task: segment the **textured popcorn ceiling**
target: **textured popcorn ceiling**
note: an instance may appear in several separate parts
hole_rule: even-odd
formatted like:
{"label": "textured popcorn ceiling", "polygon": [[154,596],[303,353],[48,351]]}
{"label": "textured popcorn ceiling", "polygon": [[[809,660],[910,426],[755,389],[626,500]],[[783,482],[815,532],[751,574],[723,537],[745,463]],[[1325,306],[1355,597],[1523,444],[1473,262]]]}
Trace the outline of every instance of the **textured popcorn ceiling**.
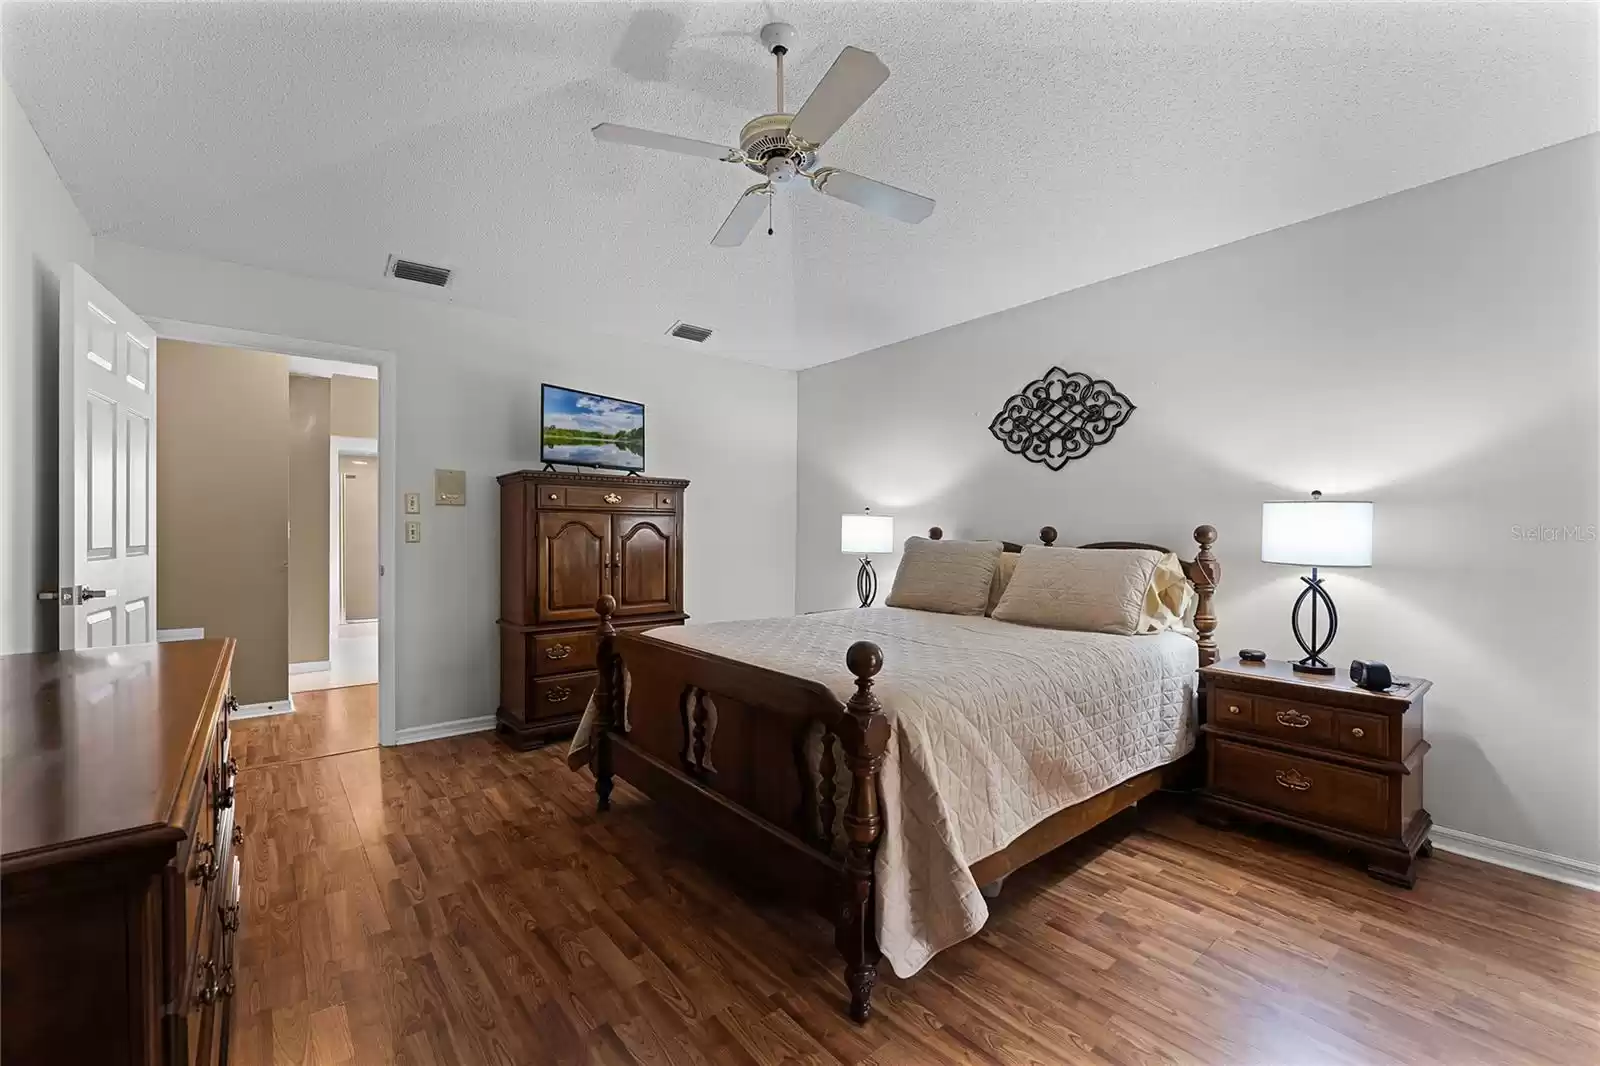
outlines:
{"label": "textured popcorn ceiling", "polygon": [[[1596,7],[1588,4],[1207,5],[768,4],[5,5],[3,72],[96,235],[379,288],[407,285],[380,277],[388,253],[455,268],[450,290],[404,290],[552,324],[680,345],[662,335],[679,318],[716,329],[705,349],[781,367],[812,366],[1534,150],[1596,130]],[[775,238],[759,226],[742,249],[716,250],[707,243],[753,174],[731,165],[594,143],[588,129],[603,119],[733,144],[744,120],[772,109],[773,72],[753,33],[775,13],[804,35],[789,64],[792,108],[847,42],[880,54],[893,76],[825,149],[824,161],[935,197],[939,207],[922,226],[905,226],[802,191],[778,200]]]}

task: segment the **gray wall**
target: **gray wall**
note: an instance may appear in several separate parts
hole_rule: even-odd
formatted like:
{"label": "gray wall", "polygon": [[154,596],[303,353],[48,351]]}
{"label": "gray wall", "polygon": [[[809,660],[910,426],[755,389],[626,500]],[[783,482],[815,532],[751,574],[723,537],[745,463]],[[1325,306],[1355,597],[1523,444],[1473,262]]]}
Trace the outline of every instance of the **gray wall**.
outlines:
{"label": "gray wall", "polygon": [[[953,535],[1032,539],[1042,524],[1057,525],[1065,542],[1138,538],[1192,551],[1191,528],[1214,523],[1223,567],[1217,637],[1226,651],[1254,645],[1284,658],[1295,648],[1287,621],[1299,571],[1259,562],[1260,503],[1310,492],[1376,501],[1374,567],[1325,573],[1342,615],[1335,659],[1376,658],[1437,682],[1427,704],[1426,805],[1443,826],[1588,862],[1600,860],[1596,593],[1600,548],[1592,539],[1548,542],[1518,538],[1517,526],[1593,527],[1597,517],[1597,210],[1600,134],[801,373],[798,596],[801,610],[850,604],[854,561],[838,552],[838,515],[864,507],[895,516],[900,538],[937,523]],[[1057,473],[1005,452],[987,429],[1006,397],[1053,365],[1109,378],[1139,408],[1110,444]]]}

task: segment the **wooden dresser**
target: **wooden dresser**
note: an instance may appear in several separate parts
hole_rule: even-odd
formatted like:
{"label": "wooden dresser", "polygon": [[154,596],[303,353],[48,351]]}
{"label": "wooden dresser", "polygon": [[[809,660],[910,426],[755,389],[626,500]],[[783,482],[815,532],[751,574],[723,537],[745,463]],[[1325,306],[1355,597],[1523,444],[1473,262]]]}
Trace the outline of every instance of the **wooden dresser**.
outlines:
{"label": "wooden dresser", "polygon": [[688,481],[644,477],[521,471],[500,476],[501,508],[500,692],[496,731],[505,742],[521,751],[573,732],[595,686],[595,601],[608,592],[618,601],[614,621],[619,630],[681,623],[687,617],[682,610],[683,500]]}
{"label": "wooden dresser", "polygon": [[0,822],[0,1059],[5,1065],[182,1066],[227,1062],[231,1013],[233,941],[239,924],[239,834],[234,825],[234,768],[229,749],[231,638],[0,658],[0,724],[4,738],[3,799]]}
{"label": "wooden dresser", "polygon": [[1396,678],[1405,684],[1383,692],[1364,691],[1344,677],[1297,674],[1283,661],[1248,664],[1233,658],[1201,668],[1208,720],[1202,728],[1207,740],[1205,801],[1207,820],[1221,825],[1233,817],[1283,824],[1362,852],[1371,876],[1410,888],[1416,880],[1417,856],[1431,853],[1428,835],[1433,822],[1422,804],[1423,760],[1430,746],[1423,736],[1423,703],[1431,682],[1418,678]]}

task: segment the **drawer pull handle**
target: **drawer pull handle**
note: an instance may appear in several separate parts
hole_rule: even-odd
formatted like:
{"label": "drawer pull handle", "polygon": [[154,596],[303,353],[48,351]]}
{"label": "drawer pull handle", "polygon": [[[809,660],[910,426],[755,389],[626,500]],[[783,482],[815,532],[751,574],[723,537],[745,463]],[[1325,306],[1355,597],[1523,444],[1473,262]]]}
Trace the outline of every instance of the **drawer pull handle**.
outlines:
{"label": "drawer pull handle", "polygon": [[[239,904],[235,903],[219,908],[219,917],[224,929],[230,932],[238,932],[240,928],[240,913],[241,909]],[[231,971],[231,967],[227,969]]]}
{"label": "drawer pull handle", "polygon": [[231,841],[235,845],[242,845],[245,839],[245,835],[241,826],[235,825],[232,831]]}
{"label": "drawer pull handle", "polygon": [[228,964],[223,967],[218,995],[223,998],[229,998],[234,995],[236,987],[232,964]]}
{"label": "drawer pull handle", "polygon": [[552,660],[562,660],[570,656],[572,652],[572,647],[564,644],[556,643],[545,650],[545,658]]}
{"label": "drawer pull handle", "polygon": [[1292,769],[1287,771],[1278,771],[1275,776],[1277,783],[1283,787],[1295,791],[1305,791],[1311,788],[1312,780],[1296,770]]}
{"label": "drawer pull handle", "polygon": [[548,498],[552,501],[556,501],[560,497],[555,493],[550,493]]}
{"label": "drawer pull handle", "polygon": [[547,691],[546,696],[546,701],[550,703],[562,703],[569,699],[572,693],[570,688],[563,686],[555,686]]}
{"label": "drawer pull handle", "polygon": [[1241,709],[1239,707],[1234,705],[1230,705],[1228,709],[1230,714],[1237,715],[1241,713]]}
{"label": "drawer pull handle", "polygon": [[1277,712],[1275,718],[1279,724],[1291,728],[1305,728],[1309,726],[1312,720],[1309,716],[1292,709]]}
{"label": "drawer pull handle", "polygon": [[227,810],[232,807],[235,793],[232,784],[216,789],[213,794],[213,809],[217,811]]}
{"label": "drawer pull handle", "polygon": [[217,876],[220,868],[216,858],[214,845],[208,841],[196,845],[196,851],[201,857],[194,867],[191,872],[191,879],[198,883],[204,884],[209,882]]}
{"label": "drawer pull handle", "polygon": [[1360,727],[1355,727],[1351,731],[1353,737],[1360,738],[1365,735],[1364,730]]}
{"label": "drawer pull handle", "polygon": [[607,492],[603,498],[604,502],[615,505],[620,503],[622,501],[622,497],[618,494],[614,492]]}

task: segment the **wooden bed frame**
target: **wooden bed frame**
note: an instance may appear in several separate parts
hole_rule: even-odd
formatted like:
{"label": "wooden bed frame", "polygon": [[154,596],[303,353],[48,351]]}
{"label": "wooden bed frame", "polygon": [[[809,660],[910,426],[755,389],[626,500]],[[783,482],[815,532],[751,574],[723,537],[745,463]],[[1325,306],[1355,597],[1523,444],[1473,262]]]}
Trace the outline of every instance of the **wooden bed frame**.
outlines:
{"label": "wooden bed frame", "polygon": [[[892,730],[871,688],[885,661],[880,647],[864,640],[849,647],[845,663],[855,678],[855,693],[843,705],[825,685],[653,638],[647,633],[618,633],[610,620],[616,603],[605,595],[600,600],[593,766],[599,811],[607,811],[617,775],[657,801],[679,809],[696,832],[739,847],[739,866],[800,892],[833,919],[850,997],[849,1015],[857,1022],[867,1021],[880,953],[874,936],[875,854],[882,827],[878,776]],[[1182,775],[1190,757],[1146,772],[1048,817],[1005,848],[971,866],[977,884],[988,885],[1105,820]],[[1199,595],[1194,622],[1202,667],[1217,660],[1213,595],[1221,570],[1211,550],[1217,531],[1205,524],[1193,531],[1199,552],[1183,569]],[[849,777],[842,842],[835,839],[837,746]],[[820,727],[820,787],[815,786],[808,747]],[[1135,542],[1099,542],[1085,548],[1166,548]],[[1057,530],[1045,526],[1039,536],[1045,546],[1054,544]],[[624,714],[624,662],[629,680]]]}

